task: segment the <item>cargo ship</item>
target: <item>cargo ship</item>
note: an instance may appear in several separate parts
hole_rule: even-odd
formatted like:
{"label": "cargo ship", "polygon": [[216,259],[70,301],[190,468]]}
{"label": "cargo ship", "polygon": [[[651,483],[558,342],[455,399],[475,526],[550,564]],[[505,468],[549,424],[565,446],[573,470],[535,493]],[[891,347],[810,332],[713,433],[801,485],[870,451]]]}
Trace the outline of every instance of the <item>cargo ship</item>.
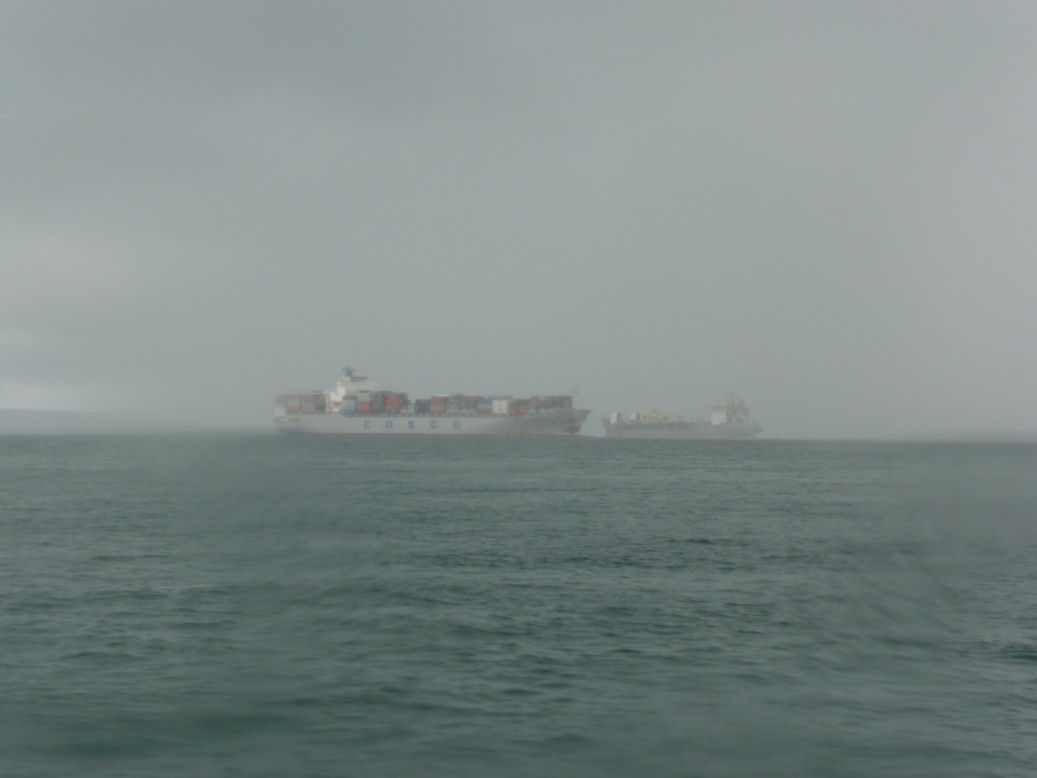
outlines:
{"label": "cargo ship", "polygon": [[656,411],[643,411],[627,414],[616,411],[602,418],[607,438],[640,439],[692,439],[717,440],[750,439],[759,434],[763,428],[751,418],[747,405],[739,398],[731,397],[725,402],[711,405],[709,418],[694,420],[685,420],[679,416],[672,418],[667,414]]}
{"label": "cargo ship", "polygon": [[358,436],[380,435],[385,436],[564,436],[578,433],[590,411],[575,408],[574,395],[551,395],[525,397],[441,394],[422,399],[410,399],[407,393],[380,390],[375,383],[352,368],[345,368],[332,390],[280,395],[275,396],[275,426],[282,431],[321,435]]}

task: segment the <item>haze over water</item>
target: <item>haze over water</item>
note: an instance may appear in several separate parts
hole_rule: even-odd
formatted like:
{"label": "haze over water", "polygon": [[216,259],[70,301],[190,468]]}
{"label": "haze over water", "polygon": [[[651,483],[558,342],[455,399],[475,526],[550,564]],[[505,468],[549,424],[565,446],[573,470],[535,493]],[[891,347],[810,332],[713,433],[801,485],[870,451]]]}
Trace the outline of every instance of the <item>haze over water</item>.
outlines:
{"label": "haze over water", "polygon": [[[519,776],[1032,776],[1037,759],[1036,447],[937,440],[1037,440],[1035,212],[1037,208],[1037,5],[1005,1],[632,3],[356,2],[10,2],[0,3],[0,555],[0,776],[110,775]],[[713,443],[564,440],[324,440],[270,435],[274,395],[329,388],[347,364],[394,393],[530,397],[578,392],[587,435],[600,435],[602,413],[653,409],[694,420],[731,393],[743,397],[770,440]]]}
{"label": "haze over water", "polygon": [[410,396],[563,394],[579,384],[584,406],[598,414],[652,408],[696,419],[731,392],[743,396],[771,438],[1037,437],[1037,371],[1029,358],[1037,325],[1032,215],[1037,208],[1037,104],[1033,99],[1037,5],[1005,1],[636,3],[348,2],[35,2],[16,0],[0,6],[0,147],[6,161],[0,195],[0,407],[111,411],[140,425],[268,428],[273,395],[329,387],[345,364]]}
{"label": "haze over water", "polygon": [[0,636],[0,773],[7,775],[287,775],[1030,776],[1037,759],[1037,601],[1032,561],[1037,550],[1037,447],[1028,445],[558,440],[332,440],[272,435],[122,436],[0,436]]}

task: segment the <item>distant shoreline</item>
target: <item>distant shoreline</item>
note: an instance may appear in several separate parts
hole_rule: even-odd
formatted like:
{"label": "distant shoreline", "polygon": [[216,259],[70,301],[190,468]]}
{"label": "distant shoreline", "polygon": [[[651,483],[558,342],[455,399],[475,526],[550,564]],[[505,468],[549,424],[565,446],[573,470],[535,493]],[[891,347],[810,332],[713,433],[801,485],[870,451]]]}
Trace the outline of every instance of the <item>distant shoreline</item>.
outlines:
{"label": "distant shoreline", "polygon": [[[85,411],[38,409],[0,409],[0,435],[55,434],[160,434],[261,432],[268,430],[260,425],[250,426],[226,427],[150,420],[142,417],[101,411]],[[268,431],[274,432],[272,424]]]}

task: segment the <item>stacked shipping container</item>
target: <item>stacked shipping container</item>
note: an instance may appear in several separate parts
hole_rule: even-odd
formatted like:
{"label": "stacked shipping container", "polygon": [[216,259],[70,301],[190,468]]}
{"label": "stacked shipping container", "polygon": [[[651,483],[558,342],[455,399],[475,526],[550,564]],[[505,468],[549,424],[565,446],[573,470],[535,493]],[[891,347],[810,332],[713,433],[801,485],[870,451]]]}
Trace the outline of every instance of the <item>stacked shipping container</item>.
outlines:
{"label": "stacked shipping container", "polygon": [[276,395],[274,404],[285,414],[318,414],[339,412],[345,415],[397,415],[401,414],[432,415],[523,415],[541,413],[557,409],[572,409],[572,397],[567,395],[537,396],[526,398],[498,397],[455,394],[434,396],[410,401],[407,394],[387,391],[363,391],[345,395],[340,401],[327,392]]}

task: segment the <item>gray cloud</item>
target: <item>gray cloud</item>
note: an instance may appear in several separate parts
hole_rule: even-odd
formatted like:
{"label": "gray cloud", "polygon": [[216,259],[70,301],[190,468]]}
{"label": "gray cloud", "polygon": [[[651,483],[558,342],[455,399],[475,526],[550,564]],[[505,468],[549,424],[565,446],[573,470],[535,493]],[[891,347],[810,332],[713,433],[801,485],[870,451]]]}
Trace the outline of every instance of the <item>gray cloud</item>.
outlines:
{"label": "gray cloud", "polygon": [[326,385],[347,362],[409,392],[557,392],[579,381],[585,403],[600,411],[649,405],[696,415],[722,392],[740,390],[771,434],[822,436],[1037,430],[1037,375],[1028,358],[1036,329],[1032,251],[1037,105],[1032,98],[1034,8],[1012,3],[727,4],[245,3],[90,3],[10,3],[0,10],[1,122],[0,247],[0,405],[22,403],[34,386],[43,405],[60,389],[90,407],[126,406],[186,422],[266,424],[273,392]]}

